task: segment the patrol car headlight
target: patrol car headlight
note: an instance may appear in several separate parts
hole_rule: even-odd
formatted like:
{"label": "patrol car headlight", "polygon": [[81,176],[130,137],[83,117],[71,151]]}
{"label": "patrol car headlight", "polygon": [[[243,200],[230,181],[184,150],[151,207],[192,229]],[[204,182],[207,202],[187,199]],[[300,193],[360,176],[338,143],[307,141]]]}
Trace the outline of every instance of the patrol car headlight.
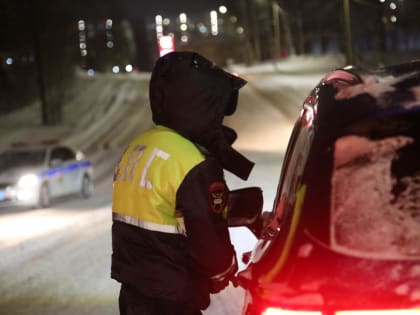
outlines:
{"label": "patrol car headlight", "polygon": [[38,185],[39,181],[39,178],[34,174],[25,174],[27,175],[23,175],[19,180],[17,185],[21,188],[30,188],[35,186]]}

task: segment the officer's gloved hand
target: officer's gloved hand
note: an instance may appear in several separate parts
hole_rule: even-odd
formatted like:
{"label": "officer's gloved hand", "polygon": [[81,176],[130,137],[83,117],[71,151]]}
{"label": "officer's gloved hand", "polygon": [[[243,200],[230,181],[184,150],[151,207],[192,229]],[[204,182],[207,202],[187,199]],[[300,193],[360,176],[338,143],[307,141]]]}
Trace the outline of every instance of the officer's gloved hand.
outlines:
{"label": "officer's gloved hand", "polygon": [[229,281],[235,281],[235,275],[238,270],[236,255],[234,255],[234,261],[233,263],[223,276],[214,277],[209,279],[209,292],[213,294],[219,292],[229,285]]}

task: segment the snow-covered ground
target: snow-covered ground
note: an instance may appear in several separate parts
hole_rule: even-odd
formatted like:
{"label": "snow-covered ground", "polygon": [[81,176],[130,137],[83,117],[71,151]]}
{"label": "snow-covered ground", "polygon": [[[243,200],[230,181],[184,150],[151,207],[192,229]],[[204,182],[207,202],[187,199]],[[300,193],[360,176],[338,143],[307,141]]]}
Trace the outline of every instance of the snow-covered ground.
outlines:
{"label": "snow-covered ground", "polygon": [[[64,143],[83,150],[93,152],[106,148],[119,148],[125,145],[132,135],[151,126],[150,112],[148,106],[148,87],[149,73],[145,73],[113,75],[97,75],[92,78],[79,72],[79,79],[75,85],[68,90],[67,99],[63,99],[63,122],[57,126],[46,127],[41,125],[41,112],[39,103],[4,116],[0,116],[0,149],[7,147],[11,142],[58,138]],[[298,106],[303,102],[301,96],[307,93],[321,77],[326,72],[343,65],[343,58],[339,55],[325,56],[296,56],[277,62],[268,62],[252,66],[236,65],[230,66],[228,70],[243,75],[249,80],[253,87],[265,92],[282,92],[282,87],[286,88],[282,95],[288,94],[291,104]],[[252,79],[259,74],[257,81]]]}
{"label": "snow-covered ground", "polygon": [[[109,229],[110,225],[110,203],[111,173],[120,153],[134,135],[152,126],[151,115],[148,104],[148,81],[151,74],[144,73],[129,75],[96,75],[92,78],[80,73],[78,83],[72,87],[63,103],[63,122],[58,126],[44,127],[41,123],[41,117],[39,103],[0,118],[0,150],[8,146],[11,142],[24,141],[35,142],[39,140],[55,138],[66,144],[82,150],[92,159],[95,166],[95,179],[105,204],[97,199],[90,203],[93,211],[80,211],[80,215],[74,215],[71,220],[59,220],[50,222],[49,230],[32,232],[36,239],[30,239],[29,229],[21,232],[12,228],[13,224],[26,223],[33,228],[37,222],[28,222],[24,214],[0,216],[0,254],[8,240],[7,253],[13,253],[0,264],[0,271],[8,270],[7,265],[14,262],[12,257],[19,256],[22,262],[25,258],[22,253],[30,247],[37,248],[36,243],[43,243],[43,247],[56,245],[53,239],[57,237],[59,229],[68,235],[80,226],[86,227],[86,222]],[[234,146],[257,164],[249,180],[245,182],[227,173],[226,178],[231,189],[254,185],[262,187],[264,196],[264,210],[271,210],[281,166],[281,162],[291,128],[299,112],[300,105],[307,94],[321,78],[327,72],[343,65],[343,59],[339,56],[292,57],[276,63],[266,63],[249,67],[234,65],[229,69],[245,77],[250,82],[241,91],[237,113],[232,117],[226,118],[226,124],[237,130],[239,137]],[[220,294],[213,296],[211,305],[205,314],[236,314],[240,308],[242,291],[238,288],[229,287]],[[243,251],[250,250],[255,242],[255,238],[246,229],[236,228],[231,230],[231,237],[239,256]],[[100,267],[101,272],[95,276],[105,278],[97,288],[107,293],[107,297],[114,300],[106,303],[117,303],[116,286],[109,278],[109,260],[105,260]],[[85,207],[80,203],[75,202],[61,206],[62,215],[75,214],[77,207]],[[101,258],[107,257],[110,247],[93,251],[101,253]],[[42,220],[42,215],[48,215],[48,210],[39,210],[35,215]],[[47,269],[40,269],[37,273],[47,272]],[[61,314],[73,314],[70,310]],[[88,314],[80,309],[79,314]],[[95,285],[89,284],[88,288]]]}

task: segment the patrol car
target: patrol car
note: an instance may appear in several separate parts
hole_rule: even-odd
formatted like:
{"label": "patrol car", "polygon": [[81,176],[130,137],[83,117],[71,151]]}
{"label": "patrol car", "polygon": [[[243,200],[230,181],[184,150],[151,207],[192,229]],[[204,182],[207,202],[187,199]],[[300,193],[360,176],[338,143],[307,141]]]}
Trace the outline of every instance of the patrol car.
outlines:
{"label": "patrol car", "polygon": [[244,315],[409,315],[420,314],[420,81],[420,61],[367,71],[355,68],[343,68],[326,75],[305,100],[291,136],[284,160],[273,209],[262,232],[257,232],[258,241],[251,254],[245,255],[247,266],[237,277],[245,292]]}
{"label": "patrol car", "polygon": [[40,144],[15,143],[9,148],[0,153],[0,206],[8,206],[21,205],[44,208],[49,206],[52,198],[73,194],[78,194],[83,198],[87,198],[91,196],[94,190],[93,181],[93,167],[91,162],[85,158],[82,152],[74,150],[66,146],[56,143],[56,141],[46,141]]}

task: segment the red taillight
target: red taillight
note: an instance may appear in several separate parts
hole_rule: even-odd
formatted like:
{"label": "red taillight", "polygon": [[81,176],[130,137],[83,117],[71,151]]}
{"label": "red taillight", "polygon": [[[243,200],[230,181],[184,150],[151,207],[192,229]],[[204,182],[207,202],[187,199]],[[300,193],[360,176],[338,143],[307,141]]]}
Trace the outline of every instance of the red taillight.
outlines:
{"label": "red taillight", "polygon": [[394,310],[364,310],[344,311],[339,311],[335,312],[335,315],[420,315],[420,309],[398,309]]}
{"label": "red taillight", "polygon": [[[334,315],[420,315],[420,309],[400,309],[396,310],[362,310],[342,311],[338,311],[334,312]],[[269,307],[264,310],[261,315],[323,315],[323,312],[319,311],[309,311],[287,310],[279,308],[275,308]]]}
{"label": "red taillight", "polygon": [[261,315],[322,315],[322,312],[316,311],[306,311],[290,310],[286,310],[278,308],[270,308],[272,307],[265,309]]}

